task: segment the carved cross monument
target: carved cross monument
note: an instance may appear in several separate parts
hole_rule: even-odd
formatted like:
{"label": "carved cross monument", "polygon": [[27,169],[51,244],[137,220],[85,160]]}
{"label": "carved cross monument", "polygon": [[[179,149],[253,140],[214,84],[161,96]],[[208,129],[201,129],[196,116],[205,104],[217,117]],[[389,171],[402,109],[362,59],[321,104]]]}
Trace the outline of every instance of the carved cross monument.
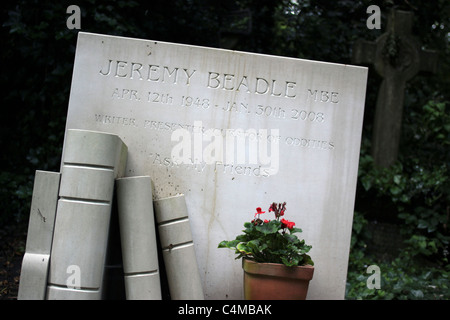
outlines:
{"label": "carved cross monument", "polygon": [[393,10],[389,13],[386,32],[373,42],[358,39],[353,48],[353,63],[362,64],[373,64],[376,71],[383,79],[378,95],[376,107],[372,146],[372,154],[376,164],[382,167],[390,167],[397,159],[401,128],[405,83],[420,71],[436,72],[437,64],[437,53],[430,50],[422,50],[420,44],[412,35],[413,12]]}

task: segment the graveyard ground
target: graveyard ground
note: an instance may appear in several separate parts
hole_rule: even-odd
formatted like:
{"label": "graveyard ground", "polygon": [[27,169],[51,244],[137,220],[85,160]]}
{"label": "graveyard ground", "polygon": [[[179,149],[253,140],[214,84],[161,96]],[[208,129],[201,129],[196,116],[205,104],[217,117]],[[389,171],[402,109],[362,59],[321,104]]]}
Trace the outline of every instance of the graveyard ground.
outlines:
{"label": "graveyard ground", "polygon": [[4,227],[0,230],[0,300],[13,300],[17,299],[19,280],[22,260],[25,249],[26,239],[26,226],[20,225],[14,225],[10,226]]}

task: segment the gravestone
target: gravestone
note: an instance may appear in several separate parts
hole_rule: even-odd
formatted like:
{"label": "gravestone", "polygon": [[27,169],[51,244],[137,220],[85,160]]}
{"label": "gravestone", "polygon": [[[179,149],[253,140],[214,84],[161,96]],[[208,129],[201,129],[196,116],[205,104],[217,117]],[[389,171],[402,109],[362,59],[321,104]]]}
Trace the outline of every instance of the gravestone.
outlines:
{"label": "gravestone", "polygon": [[400,139],[404,96],[406,82],[420,71],[427,71],[436,72],[437,64],[437,54],[430,50],[422,50],[419,42],[412,34],[413,16],[412,12],[393,10],[388,15],[387,31],[374,42],[359,40],[355,43],[353,50],[353,62],[358,64],[365,63],[373,64],[377,73],[383,78],[377,98],[372,145],[372,154],[377,165],[384,167],[390,167],[397,159]]}
{"label": "gravestone", "polygon": [[[292,220],[304,231],[301,235],[312,248],[310,253],[315,263],[315,271],[308,297],[312,299],[340,299],[344,298],[357,175],[367,73],[367,68],[352,66],[144,40],[85,33],[79,32],[68,112],[66,130],[74,128],[117,134],[128,147],[127,165],[124,176],[150,176],[153,183],[153,197],[155,201],[184,194],[196,257],[205,299],[241,299],[243,295],[241,262],[236,260],[233,252],[217,248],[220,241],[233,239],[243,228],[243,222],[252,220],[256,207],[268,208],[271,202],[287,202],[286,219]],[[274,218],[267,212],[265,218]]]}

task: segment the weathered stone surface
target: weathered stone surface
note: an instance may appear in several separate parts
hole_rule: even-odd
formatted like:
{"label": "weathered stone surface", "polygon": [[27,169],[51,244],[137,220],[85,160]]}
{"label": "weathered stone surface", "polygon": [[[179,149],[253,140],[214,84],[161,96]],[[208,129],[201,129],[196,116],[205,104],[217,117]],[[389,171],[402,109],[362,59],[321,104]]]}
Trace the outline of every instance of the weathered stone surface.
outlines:
{"label": "weathered stone surface", "polygon": [[128,300],[141,300],[148,299],[157,300],[161,299],[161,292],[159,272],[156,233],[156,226],[154,220],[151,177],[147,176],[142,176],[117,179],[117,196],[120,230],[123,261],[123,266],[125,277],[125,282],[126,296]]}
{"label": "weathered stone surface", "polygon": [[379,91],[376,106],[372,147],[372,154],[377,165],[387,168],[397,160],[400,140],[403,108],[406,82],[413,77],[420,71],[436,72],[437,66],[437,54],[430,50],[422,50],[419,41],[412,35],[413,12],[393,10],[389,13],[386,33],[382,35],[374,42],[358,40],[353,47],[353,62],[359,64],[368,63],[373,64],[376,71],[383,79]]}
{"label": "weathered stone surface", "polygon": [[110,220],[114,187],[114,179],[122,174],[126,165],[127,147],[117,135],[83,130],[68,130],[62,161],[62,174],[51,256],[47,299],[100,299],[102,294],[102,286]]}
{"label": "weathered stone surface", "polygon": [[49,263],[56,212],[60,179],[60,173],[40,171],[36,171],[35,176],[26,245],[26,251],[23,258],[19,285],[18,300],[44,300],[46,292]]}
{"label": "weathered stone surface", "polygon": [[171,298],[175,300],[203,300],[204,296],[203,289],[199,272],[189,220],[189,216],[183,195],[176,196],[160,199],[155,201],[155,212],[164,260]]}

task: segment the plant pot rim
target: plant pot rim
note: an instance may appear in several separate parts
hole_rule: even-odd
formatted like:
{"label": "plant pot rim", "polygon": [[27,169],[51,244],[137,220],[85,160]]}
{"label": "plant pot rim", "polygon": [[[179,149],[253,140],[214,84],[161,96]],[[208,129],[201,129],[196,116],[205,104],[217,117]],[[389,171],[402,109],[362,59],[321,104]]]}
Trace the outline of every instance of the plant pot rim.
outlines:
{"label": "plant pot rim", "polygon": [[283,277],[292,278],[306,280],[310,280],[313,278],[314,270],[314,266],[310,265],[297,266],[289,267],[283,264],[275,263],[268,263],[258,262],[251,260],[247,258],[242,258],[242,266],[245,272],[253,274],[257,274],[273,276],[280,276],[281,273]]}

